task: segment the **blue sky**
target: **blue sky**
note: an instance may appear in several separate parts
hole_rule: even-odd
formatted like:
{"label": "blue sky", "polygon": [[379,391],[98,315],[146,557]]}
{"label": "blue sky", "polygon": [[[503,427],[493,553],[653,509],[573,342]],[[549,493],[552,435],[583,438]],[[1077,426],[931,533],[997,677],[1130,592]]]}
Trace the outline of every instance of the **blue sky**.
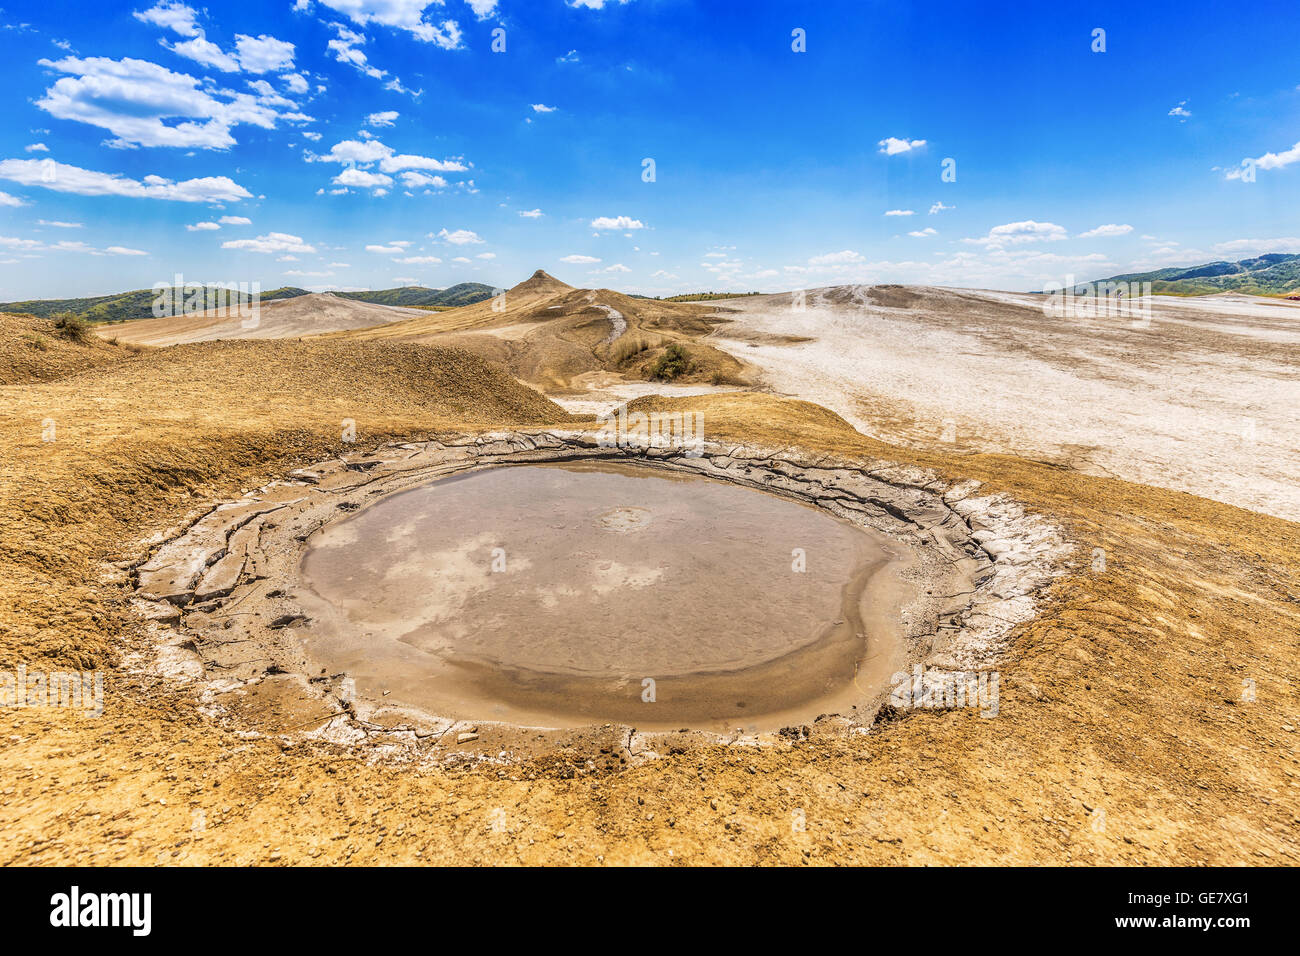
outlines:
{"label": "blue sky", "polygon": [[[1051,282],[1276,251],[1300,253],[1300,62],[1293,51],[1300,13],[1294,2],[1257,2],[1240,12],[1209,2],[1094,3],[710,2],[683,0],[275,0],[195,3],[12,3],[3,8],[4,124],[0,161],[0,300],[101,294],[168,281],[251,281],[326,290],[477,282],[508,287],[540,267],[573,284],[656,294],[702,289],[775,291],[852,282],[900,282],[1035,290]],[[942,181],[943,161],[955,160],[955,181]]]}

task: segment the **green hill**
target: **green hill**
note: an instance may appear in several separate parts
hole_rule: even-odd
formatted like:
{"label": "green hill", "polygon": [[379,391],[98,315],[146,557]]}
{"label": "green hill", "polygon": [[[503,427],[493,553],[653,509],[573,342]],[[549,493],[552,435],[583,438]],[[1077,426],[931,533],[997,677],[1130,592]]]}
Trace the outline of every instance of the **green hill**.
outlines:
{"label": "green hill", "polygon": [[[153,317],[153,305],[159,293],[150,288],[104,296],[68,299],[34,300],[0,303],[0,313],[28,313],[45,318],[59,313],[70,312],[92,322],[116,322]],[[442,290],[411,286],[385,290],[335,293],[340,296],[357,300],[396,306],[460,306],[490,298],[495,292],[493,287],[478,283],[462,283]],[[307,294],[307,290],[295,287],[283,287],[261,293],[260,300],[265,302]],[[221,304],[237,304],[242,297],[238,294],[221,290],[218,294]]]}
{"label": "green hill", "polygon": [[1200,295],[1228,292],[1276,296],[1300,292],[1300,254],[1278,254],[1264,255],[1237,261],[1217,261],[1190,267],[1169,268],[1148,272],[1117,275],[1095,282],[1151,282],[1155,294]]}

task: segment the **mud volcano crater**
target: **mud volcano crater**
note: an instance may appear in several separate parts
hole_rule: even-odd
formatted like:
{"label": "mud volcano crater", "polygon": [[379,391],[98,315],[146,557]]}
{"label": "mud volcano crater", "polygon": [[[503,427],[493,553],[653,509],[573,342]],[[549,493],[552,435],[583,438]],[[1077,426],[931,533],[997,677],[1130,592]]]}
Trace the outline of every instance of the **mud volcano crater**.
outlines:
{"label": "mud volcano crater", "polygon": [[846,732],[868,728],[896,673],[918,664],[932,681],[994,667],[1011,626],[1033,614],[1033,594],[1051,580],[1065,548],[1056,529],[1003,497],[977,495],[977,482],[951,483],[921,469],[709,442],[698,452],[604,447],[588,432],[447,436],[321,463],[213,510],[165,543],[138,570],[137,608],[160,624],[159,668],[197,683],[212,714],[270,732],[351,744],[384,742],[434,750],[472,748],[483,736],[504,752],[539,740],[567,746],[588,727],[615,728],[626,756],[650,752],[658,736],[689,731],[710,740],[761,740],[793,725]]}

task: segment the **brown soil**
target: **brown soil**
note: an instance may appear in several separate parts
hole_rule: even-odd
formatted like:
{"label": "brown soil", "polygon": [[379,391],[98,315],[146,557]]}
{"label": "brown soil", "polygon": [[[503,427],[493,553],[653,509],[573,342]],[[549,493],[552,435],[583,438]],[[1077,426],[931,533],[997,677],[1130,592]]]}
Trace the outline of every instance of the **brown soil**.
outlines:
{"label": "brown soil", "polygon": [[[366,340],[411,341],[460,347],[505,365],[517,378],[550,394],[574,391],[576,378],[597,371],[619,372],[635,379],[650,379],[653,366],[671,342],[681,344],[689,354],[689,371],[673,381],[680,383],[744,384],[748,381],[742,361],[700,340],[724,322],[707,306],[640,299],[607,289],[575,289],[539,270],[528,280],[504,292],[504,301],[489,300],[444,312],[427,314],[373,328],[341,333],[345,337]],[[620,333],[608,310],[615,310],[627,325]]]}
{"label": "brown soil", "polygon": [[[321,340],[308,343],[212,343],[147,354],[43,384],[0,387],[10,413],[0,424],[0,666],[106,668],[106,711],[96,719],[53,709],[0,710],[0,863],[731,863],[1300,863],[1300,766],[1295,749],[1300,660],[1300,525],[1201,498],[1076,472],[1008,455],[951,455],[892,446],[864,437],[816,405],[753,394],[694,396],[676,404],[704,414],[708,436],[891,459],[979,479],[1063,523],[1085,554],[1103,549],[1105,571],[1082,566],[1054,586],[1039,617],[1021,627],[1004,666],[999,717],[985,720],[972,711],[915,711],[854,739],[817,738],[761,750],[691,749],[618,774],[556,755],[530,764],[398,767],[364,762],[343,749],[240,736],[213,725],[182,692],[131,662],[152,640],[124,604],[129,583],[102,563],[137,558],[144,540],[220,501],[340,450],[340,420],[355,419],[359,441],[422,436],[436,429],[565,423],[564,412],[475,355],[409,344]],[[60,423],[57,442],[42,443],[40,422],[50,416]]]}

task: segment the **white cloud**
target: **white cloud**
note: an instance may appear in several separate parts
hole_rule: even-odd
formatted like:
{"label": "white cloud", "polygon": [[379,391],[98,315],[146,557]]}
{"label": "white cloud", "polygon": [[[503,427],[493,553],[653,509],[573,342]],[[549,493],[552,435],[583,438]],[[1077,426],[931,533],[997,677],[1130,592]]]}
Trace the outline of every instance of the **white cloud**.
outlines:
{"label": "white cloud", "polygon": [[224,50],[201,35],[192,39],[171,44],[164,40],[159,42],[163,47],[176,54],[192,60],[204,66],[231,73],[240,72],[240,64],[237,56]]}
{"label": "white cloud", "polygon": [[576,8],[586,8],[596,10],[600,10],[607,6],[616,4],[621,5],[626,4],[630,0],[566,0],[568,6]]}
{"label": "white cloud", "polygon": [[1009,223],[993,227],[986,237],[962,239],[962,242],[991,247],[998,247],[1032,242],[1064,240],[1069,236],[1064,228],[1054,223],[1027,220],[1019,222]]}
{"label": "white cloud", "polygon": [[399,177],[405,186],[412,188],[426,187],[432,189],[442,189],[447,187],[448,182],[444,177],[413,171],[406,171],[401,173]]}
{"label": "white cloud", "polygon": [[449,232],[446,228],[442,228],[436,237],[452,245],[480,244],[484,242],[475,232],[468,230],[460,229]]}
{"label": "white cloud", "polygon": [[41,60],[39,64],[69,75],[58,79],[35,104],[53,116],[101,127],[118,136],[109,146],[161,146],[226,149],[236,144],[230,130],[240,123],[272,130],[281,119],[294,123],[311,119],[293,110],[286,112],[274,107],[290,102],[281,98],[269,103],[266,97],[203,86],[198,79],[143,60],[67,57],[57,61]]}
{"label": "white cloud", "polygon": [[191,232],[204,231],[213,231],[221,229],[219,223],[212,221],[203,221],[197,223],[185,225],[186,230]]}
{"label": "white cloud", "polygon": [[308,93],[309,85],[305,77],[298,73],[289,73],[282,77],[291,93],[298,94]]}
{"label": "white cloud", "polygon": [[561,258],[559,261],[570,264],[588,264],[600,262],[601,258],[577,254],[572,254]]}
{"label": "white cloud", "polygon": [[140,21],[168,29],[182,36],[197,36],[201,34],[196,22],[196,11],[181,2],[160,2],[148,10],[134,12],[133,16]]}
{"label": "white cloud", "polygon": [[496,254],[491,252],[486,252],[478,254],[474,257],[481,260],[491,260],[496,258]]}
{"label": "white cloud", "polygon": [[1133,230],[1133,226],[1126,224],[1103,224],[1093,229],[1079,234],[1078,238],[1110,237],[1130,234]]}
{"label": "white cloud", "polygon": [[373,127],[392,127],[399,116],[399,111],[389,111],[374,112],[367,116],[365,121],[366,125]]}
{"label": "white cloud", "polygon": [[485,20],[495,14],[498,0],[465,0],[479,20]]}
{"label": "white cloud", "polygon": [[563,56],[555,58],[557,63],[575,63],[581,61],[577,49],[573,49]]}
{"label": "white cloud", "polygon": [[439,264],[443,261],[439,257],[431,256],[411,256],[396,259],[393,261],[403,264],[423,264],[430,265]]}
{"label": "white cloud", "polygon": [[620,263],[616,263],[597,271],[604,273],[627,273],[631,272],[631,269]]}
{"label": "white cloud", "polygon": [[532,110],[537,113],[548,113],[555,112],[557,108],[540,103],[536,103],[531,105]]}
{"label": "white cloud", "polygon": [[890,217],[910,216],[914,215],[914,211],[909,209],[893,209],[885,212],[884,215]]}
{"label": "white cloud", "polygon": [[0,206],[20,207],[28,204],[22,199],[6,192],[0,191]]}
{"label": "white cloud", "polygon": [[929,214],[933,215],[942,211],[951,210],[956,207],[946,205],[941,201],[936,201],[929,209]]}
{"label": "white cloud", "polygon": [[146,256],[150,254],[146,251],[114,245],[107,247],[104,251],[108,254],[113,255],[136,256]]}
{"label": "white cloud", "polygon": [[623,231],[640,229],[644,228],[644,223],[639,220],[624,216],[615,217],[599,217],[591,221],[590,227],[599,231],[607,231],[612,230]]}
{"label": "white cloud", "polygon": [[236,47],[239,64],[246,71],[258,74],[274,71],[278,72],[293,69],[295,44],[263,34],[256,37],[240,34],[236,38]]}
{"label": "white cloud", "polygon": [[931,227],[927,227],[920,230],[909,231],[908,235],[917,238],[926,238],[937,234],[937,230]]}
{"label": "white cloud", "polygon": [[1184,121],[1193,114],[1185,109],[1186,99],[1171,109],[1167,115],[1177,117]]}
{"label": "white cloud", "polygon": [[330,181],[338,186],[377,189],[389,187],[393,182],[392,178],[381,173],[372,173],[353,167],[348,167]]}
{"label": "white cloud", "polygon": [[240,216],[227,215],[220,217],[219,222],[226,225],[251,225],[251,219]]}
{"label": "white cloud", "polygon": [[278,252],[301,253],[308,254],[315,253],[316,249],[300,237],[284,233],[272,232],[253,239],[228,240],[222,243],[222,248],[249,251],[268,254]]}
{"label": "white cloud", "polygon": [[925,146],[927,141],[922,139],[911,140],[888,137],[878,142],[879,152],[888,155],[895,155],[908,152]]}
{"label": "white cloud", "polygon": [[394,255],[402,255],[411,244],[409,241],[401,240],[389,242],[387,245],[381,244],[369,244],[365,246],[365,250],[375,254]]}
{"label": "white cloud", "polygon": [[539,207],[538,209],[526,210],[520,210],[518,215],[523,218],[530,218],[534,219],[542,217],[543,214]]}
{"label": "white cloud", "polygon": [[79,222],[61,221],[57,220],[51,221],[40,219],[36,223],[42,226],[58,228],[83,228],[84,224]]}
{"label": "white cloud", "polygon": [[361,27],[375,23],[407,31],[417,38],[444,49],[458,49],[461,45],[462,35],[458,23],[453,20],[444,20],[436,25],[425,18],[424,10],[428,7],[442,4],[437,0],[318,0],[321,4],[346,16]]}
{"label": "white cloud", "polygon": [[38,142],[29,145],[25,147],[25,151],[30,152],[49,152],[48,147],[43,143]]}
{"label": "white cloud", "polygon": [[[1293,147],[1280,153],[1269,152],[1251,160],[1257,169],[1269,170],[1283,168],[1300,160],[1300,142],[1297,142]],[[1243,171],[1242,167],[1227,171],[1226,178],[1230,180],[1241,179]]]}
{"label": "white cloud", "polygon": [[54,191],[94,196],[111,195],[188,202],[231,202],[253,197],[251,193],[225,176],[198,178],[176,182],[152,174],[139,181],[118,175],[93,171],[49,160],[9,160],[0,161],[0,179],[7,179],[26,185],[43,187]]}

